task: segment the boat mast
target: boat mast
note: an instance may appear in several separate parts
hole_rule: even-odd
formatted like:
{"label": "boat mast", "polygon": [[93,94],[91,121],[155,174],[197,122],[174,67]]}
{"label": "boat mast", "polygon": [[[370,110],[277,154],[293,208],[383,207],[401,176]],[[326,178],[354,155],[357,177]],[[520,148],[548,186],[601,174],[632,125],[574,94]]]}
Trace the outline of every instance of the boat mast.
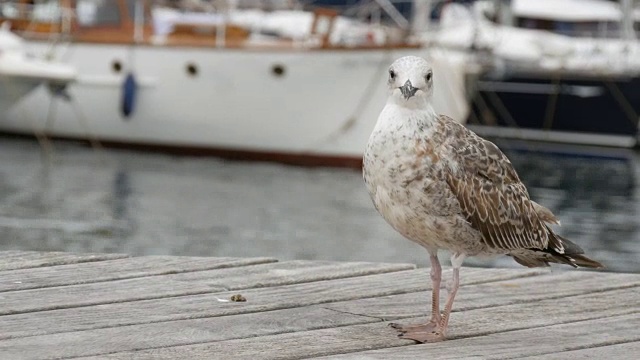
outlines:
{"label": "boat mast", "polygon": [[144,0],[135,0],[134,15],[134,30],[133,37],[134,43],[141,43],[144,38],[144,6],[142,2]]}
{"label": "boat mast", "polygon": [[411,30],[414,35],[422,33],[428,29],[430,25],[430,12],[432,5],[432,0],[413,0],[413,8],[411,20]]}
{"label": "boat mast", "polygon": [[403,29],[409,29],[409,22],[395,7],[390,0],[374,0],[389,16],[395,23]]}
{"label": "boat mast", "polygon": [[217,25],[215,34],[216,36],[216,40],[215,44],[217,48],[224,48],[226,45],[226,35],[227,25],[229,21],[230,13],[233,9],[234,11],[237,6],[237,1],[230,0],[217,1],[218,6],[218,12],[220,15],[220,20]]}
{"label": "boat mast", "polygon": [[499,19],[499,23],[506,26],[511,26],[511,27],[515,25],[513,13],[512,8],[512,0],[499,0],[499,11],[498,15]]}
{"label": "boat mast", "polygon": [[633,24],[634,20],[633,15],[634,11],[633,0],[620,0],[621,20],[621,37],[626,40],[633,40],[636,38]]}

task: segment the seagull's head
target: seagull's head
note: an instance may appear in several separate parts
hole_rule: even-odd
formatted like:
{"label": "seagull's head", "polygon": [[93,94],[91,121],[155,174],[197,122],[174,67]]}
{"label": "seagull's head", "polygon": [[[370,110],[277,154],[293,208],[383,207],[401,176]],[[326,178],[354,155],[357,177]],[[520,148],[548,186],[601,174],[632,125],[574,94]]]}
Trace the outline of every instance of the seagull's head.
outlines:
{"label": "seagull's head", "polygon": [[407,56],[398,59],[388,68],[388,85],[390,92],[390,100],[393,99],[396,103],[403,104],[422,104],[427,103],[431,96],[433,87],[433,70],[427,61],[421,57],[411,56]]}

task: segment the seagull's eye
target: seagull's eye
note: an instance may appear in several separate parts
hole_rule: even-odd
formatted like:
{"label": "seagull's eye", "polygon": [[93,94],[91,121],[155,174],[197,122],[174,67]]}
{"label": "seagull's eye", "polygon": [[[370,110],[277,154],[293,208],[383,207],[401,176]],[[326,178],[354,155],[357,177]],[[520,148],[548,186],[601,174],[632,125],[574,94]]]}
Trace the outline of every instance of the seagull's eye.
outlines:
{"label": "seagull's eye", "polygon": [[432,73],[430,71],[425,77],[427,82],[431,81],[432,77]]}
{"label": "seagull's eye", "polygon": [[389,73],[390,79],[394,80],[396,76],[395,72],[393,70],[389,70]]}

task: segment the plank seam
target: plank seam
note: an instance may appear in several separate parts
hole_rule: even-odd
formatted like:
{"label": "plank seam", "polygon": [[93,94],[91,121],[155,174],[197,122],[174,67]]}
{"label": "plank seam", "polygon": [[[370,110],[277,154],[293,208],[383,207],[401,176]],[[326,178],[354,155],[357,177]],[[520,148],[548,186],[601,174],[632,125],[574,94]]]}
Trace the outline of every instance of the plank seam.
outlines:
{"label": "plank seam", "polygon": [[24,266],[8,269],[1,269],[0,267],[0,272],[19,270],[26,269],[32,269],[50,267],[55,267],[59,266],[79,264],[83,263],[100,262],[105,261],[123,259],[130,258],[132,257],[128,255],[122,254],[122,257],[99,258],[95,258],[77,259],[73,261],[75,262],[69,263],[63,260],[55,261],[48,263],[30,265]]}
{"label": "plank seam", "polygon": [[[594,291],[586,291],[578,293],[553,296],[542,299],[525,300],[525,299],[520,300],[516,299],[508,303],[501,304],[490,306],[479,306],[475,307],[471,305],[467,307],[461,308],[453,308],[452,313],[475,310],[480,309],[491,307],[496,308],[507,306],[522,304],[526,304],[539,301],[543,301],[567,298],[586,295],[590,294],[594,294],[612,291],[623,290],[640,287],[640,284],[633,285],[621,285],[621,286],[598,289]],[[392,320],[398,320],[415,318],[417,316],[402,316],[398,317],[393,317]],[[382,319],[385,321],[389,321],[392,319]],[[353,314],[355,315],[359,315],[368,316],[363,314]]]}
{"label": "plank seam", "polygon": [[229,289],[228,291],[250,290],[255,289],[273,288],[273,287],[293,285],[305,284],[324,281],[328,281],[345,279],[370,276],[373,275],[377,275],[394,273],[408,271],[413,271],[416,269],[401,269],[372,269],[366,273],[353,273],[340,275],[328,276],[323,278],[309,279],[306,280],[304,279],[287,284],[278,285],[268,284],[257,284],[249,286],[242,286],[238,287],[226,285],[223,284],[224,287]]}
{"label": "plank seam", "polygon": [[323,309],[331,311],[338,313],[365,317],[378,320],[381,322],[383,322],[387,321],[385,318],[371,315],[361,314],[351,312],[342,310],[335,309],[327,307],[320,307]]}
{"label": "plank seam", "polygon": [[[632,343],[640,341],[640,337],[634,339],[630,340],[617,340],[619,341],[613,340],[606,341],[599,343],[595,343],[584,346],[578,346],[570,347],[566,348],[561,351],[553,352],[547,352],[536,354],[530,354],[526,357],[547,355],[556,354],[562,354],[568,352],[579,350],[591,349],[616,345]],[[498,359],[504,359],[504,360],[521,358],[519,357],[506,357],[504,358],[495,358]]]}
{"label": "plank seam", "polygon": [[[243,267],[268,264],[277,263],[278,259],[265,259],[259,262],[234,264],[224,264],[220,266],[197,268],[198,269],[176,270],[168,270],[161,272],[152,274],[136,275],[118,277],[107,279],[102,279],[86,281],[71,282],[63,284],[55,284],[51,285],[45,284],[39,284],[38,286],[21,288],[22,289],[6,289],[4,290],[0,289],[0,293],[44,289],[80,285],[96,284],[101,283],[114,281],[136,279],[141,278],[161,276],[199,272],[213,270]],[[59,266],[73,265],[77,265],[75,264],[64,264]],[[20,270],[24,270],[22,269],[14,269],[6,271]],[[119,259],[107,259],[110,260],[121,260]]]}
{"label": "plank seam", "polygon": [[[153,300],[186,296],[201,295],[211,293],[217,293],[218,291],[199,290],[199,291],[188,292],[175,295],[168,294],[160,296],[153,296],[119,300],[115,300],[107,302],[94,302],[82,304],[74,304],[66,305],[62,304],[49,307],[35,308],[23,310],[0,312],[0,316],[33,313],[37,312],[61,310],[95,306],[112,304],[116,304],[140,301],[149,300]],[[223,288],[218,288],[217,290],[229,291]]]}
{"label": "plank seam", "polygon": [[[591,321],[610,317],[610,315],[602,315],[600,316],[596,315],[592,317],[586,317],[582,319],[576,320],[571,320],[563,321],[549,325],[536,325],[528,327],[524,327],[512,328],[508,330],[501,331],[487,332],[479,332],[472,337],[486,336],[495,334],[499,334],[509,332],[518,331],[541,328],[562,325],[578,323],[586,321]],[[637,314],[640,313],[640,310],[628,310],[615,315],[615,317]],[[448,338],[451,340],[468,338],[473,336],[460,336],[456,337],[455,335]],[[502,306],[496,306],[497,308]]]}

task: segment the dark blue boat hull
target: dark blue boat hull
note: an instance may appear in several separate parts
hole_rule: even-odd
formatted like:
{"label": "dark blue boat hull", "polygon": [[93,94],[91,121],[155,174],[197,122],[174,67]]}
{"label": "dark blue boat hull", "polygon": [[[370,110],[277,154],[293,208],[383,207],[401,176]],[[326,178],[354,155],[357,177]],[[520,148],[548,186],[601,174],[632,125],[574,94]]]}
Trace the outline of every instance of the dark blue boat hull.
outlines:
{"label": "dark blue boat hull", "polygon": [[638,140],[638,117],[640,113],[640,77],[620,78],[601,78],[559,77],[535,75],[507,75],[499,78],[488,76],[479,79],[472,103],[472,111],[467,124],[498,127],[543,130],[590,134],[628,136]]}

